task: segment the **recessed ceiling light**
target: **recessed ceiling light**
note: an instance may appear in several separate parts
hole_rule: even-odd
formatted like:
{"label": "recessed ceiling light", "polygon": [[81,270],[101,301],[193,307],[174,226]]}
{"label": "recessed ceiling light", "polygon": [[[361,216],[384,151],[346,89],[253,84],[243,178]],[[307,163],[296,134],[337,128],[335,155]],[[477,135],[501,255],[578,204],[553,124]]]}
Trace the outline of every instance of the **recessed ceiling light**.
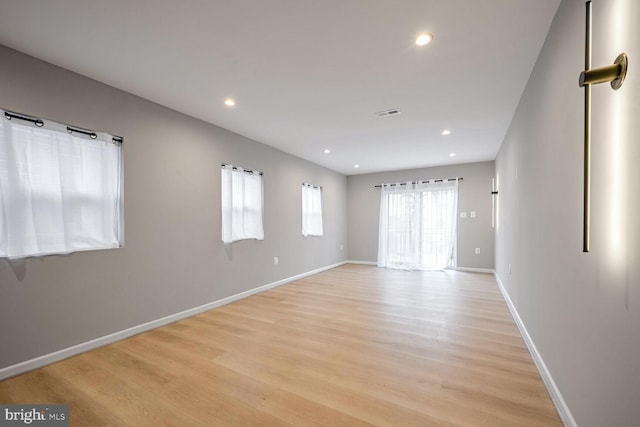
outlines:
{"label": "recessed ceiling light", "polygon": [[433,40],[433,34],[429,33],[425,33],[420,35],[416,38],[416,45],[421,46],[425,45],[429,43]]}
{"label": "recessed ceiling light", "polygon": [[456,155],[456,154],[452,152],[452,153],[449,154],[449,157],[455,157]]}
{"label": "recessed ceiling light", "polygon": [[448,129],[446,129],[442,131],[442,135],[450,135],[451,133],[452,132]]}
{"label": "recessed ceiling light", "polygon": [[325,154],[329,154],[331,152],[330,149],[325,149],[324,152]]}
{"label": "recessed ceiling light", "polygon": [[360,167],[357,163],[356,165],[355,163],[354,168],[359,168]]}
{"label": "recessed ceiling light", "polygon": [[230,107],[235,106],[236,103],[234,99],[232,98],[226,98],[224,101],[224,103],[225,105]]}

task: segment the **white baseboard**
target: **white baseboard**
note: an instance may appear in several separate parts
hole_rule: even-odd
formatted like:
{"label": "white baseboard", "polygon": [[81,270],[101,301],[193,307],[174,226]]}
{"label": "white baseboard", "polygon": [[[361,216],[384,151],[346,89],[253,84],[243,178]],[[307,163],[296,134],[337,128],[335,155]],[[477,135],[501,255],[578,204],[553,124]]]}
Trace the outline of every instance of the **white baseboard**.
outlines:
{"label": "white baseboard", "polygon": [[[465,267],[448,267],[445,269],[456,270],[454,271],[474,272],[479,273],[494,274],[495,271],[492,269],[479,268]],[[348,260],[347,263],[351,264],[368,265],[377,266],[377,262],[369,261],[352,260]]]}
{"label": "white baseboard", "polygon": [[369,261],[350,260],[349,259],[346,263],[352,264],[367,265],[377,266],[377,262]]}
{"label": "white baseboard", "polygon": [[502,282],[497,273],[495,273],[496,282],[506,302],[514,320],[527,347],[555,406],[565,426],[572,427],[577,427],[577,424],[568,406],[562,396],[560,391],[552,377],[545,363],[535,345],[519,315]]}
{"label": "white baseboard", "polygon": [[62,360],[127,338],[204,312],[247,297],[317,273],[337,267],[347,263],[347,260],[335,264],[323,267],[274,282],[215,301],[155,320],[151,321],[120,331],[116,332],[45,355],[41,356],[0,369],[0,381]]}
{"label": "white baseboard", "polygon": [[458,271],[469,272],[482,273],[489,274],[493,274],[496,272],[492,269],[481,268],[465,267],[454,267],[451,269]]}

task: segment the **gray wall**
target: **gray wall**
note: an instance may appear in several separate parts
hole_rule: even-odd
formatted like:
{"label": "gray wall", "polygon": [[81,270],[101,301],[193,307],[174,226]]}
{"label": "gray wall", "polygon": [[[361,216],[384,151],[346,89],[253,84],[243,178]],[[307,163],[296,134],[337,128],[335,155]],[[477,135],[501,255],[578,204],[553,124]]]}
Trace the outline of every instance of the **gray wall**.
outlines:
{"label": "gray wall", "polygon": [[[0,261],[0,368],[4,367],[213,301],[275,281],[346,260],[346,177],[264,145],[0,46],[0,90],[2,107],[83,127],[110,132],[124,137],[126,248],[78,253],[67,256],[50,256],[11,265],[6,259]],[[265,171],[265,241],[248,240],[234,243],[229,253],[221,243],[220,222],[220,162],[227,162]],[[325,237],[304,239],[301,234],[301,185],[302,181],[323,186],[324,225]],[[279,256],[279,265],[273,265],[273,256]]]}
{"label": "gray wall", "polygon": [[578,424],[585,427],[638,425],[640,418],[640,241],[640,228],[636,213],[640,211],[640,35],[638,24],[640,4],[637,0],[593,1],[593,67],[610,64],[621,51],[630,55],[629,73],[623,87],[616,92],[607,83],[593,87],[592,192],[592,236],[590,253],[582,253],[582,228],[583,90],[577,86],[579,73],[584,67],[584,0],[564,0],[560,7],[496,161],[496,171],[499,177],[499,227],[496,233],[496,269],[536,346]]}
{"label": "gray wall", "polygon": [[[377,258],[380,190],[373,187],[378,184],[430,179],[456,177],[464,177],[463,181],[459,186],[458,212],[467,211],[467,219],[458,218],[458,267],[494,269],[494,237],[491,225],[491,184],[494,173],[494,161],[476,163],[379,173],[356,175],[347,177],[348,193],[348,235],[349,249],[348,256],[350,260],[376,262]],[[476,218],[468,218],[471,210],[478,212]],[[478,256],[474,251],[477,246],[482,250]]]}

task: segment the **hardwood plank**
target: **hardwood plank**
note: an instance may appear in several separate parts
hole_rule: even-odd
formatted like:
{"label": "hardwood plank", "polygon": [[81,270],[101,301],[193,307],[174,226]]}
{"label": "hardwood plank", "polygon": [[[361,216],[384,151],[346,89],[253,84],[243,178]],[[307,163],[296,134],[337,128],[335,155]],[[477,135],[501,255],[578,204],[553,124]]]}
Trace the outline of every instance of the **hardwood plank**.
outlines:
{"label": "hardwood plank", "polygon": [[120,426],[292,425],[343,426],[553,426],[562,424],[492,276],[465,272],[404,272],[359,265],[344,265],[66,360],[17,377],[0,382],[0,403],[69,403],[71,412],[71,425]]}

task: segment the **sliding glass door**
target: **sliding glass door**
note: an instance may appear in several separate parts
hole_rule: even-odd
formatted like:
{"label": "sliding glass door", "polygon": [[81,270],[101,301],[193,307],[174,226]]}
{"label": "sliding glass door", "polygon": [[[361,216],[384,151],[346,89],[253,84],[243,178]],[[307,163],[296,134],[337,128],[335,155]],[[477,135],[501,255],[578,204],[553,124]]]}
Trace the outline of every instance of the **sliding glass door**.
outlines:
{"label": "sliding glass door", "polygon": [[411,183],[381,186],[381,195],[378,260],[378,266],[405,270],[424,269],[440,269],[455,265],[456,222],[458,181],[443,181],[437,182]]}

